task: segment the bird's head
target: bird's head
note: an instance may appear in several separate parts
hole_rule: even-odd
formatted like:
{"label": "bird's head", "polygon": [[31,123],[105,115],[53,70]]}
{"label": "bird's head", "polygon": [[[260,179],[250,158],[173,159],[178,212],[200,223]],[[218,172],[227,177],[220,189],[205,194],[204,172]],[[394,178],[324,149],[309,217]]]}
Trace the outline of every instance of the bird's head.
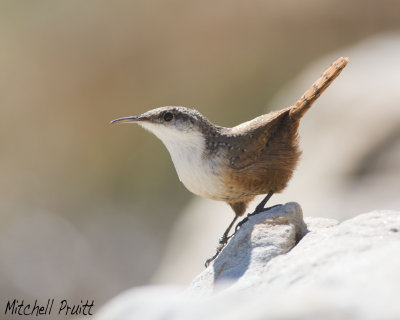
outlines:
{"label": "bird's head", "polygon": [[204,133],[212,128],[212,124],[202,115],[196,110],[183,107],[168,106],[150,110],[138,116],[132,116],[120,118],[111,121],[111,123],[121,122],[126,123],[136,123],[148,130],[154,134],[167,145],[172,142],[177,143],[184,141],[190,143],[192,139],[196,143],[200,138],[204,140]]}

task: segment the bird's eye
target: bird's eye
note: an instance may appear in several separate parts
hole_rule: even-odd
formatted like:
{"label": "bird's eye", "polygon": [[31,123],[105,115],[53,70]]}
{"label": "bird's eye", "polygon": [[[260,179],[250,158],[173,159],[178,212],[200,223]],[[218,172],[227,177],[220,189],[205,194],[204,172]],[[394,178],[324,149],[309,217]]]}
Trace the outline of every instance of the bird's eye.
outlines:
{"label": "bird's eye", "polygon": [[163,117],[166,122],[167,120],[167,122],[172,120],[173,118],[173,114],[170,112],[168,112],[164,114],[164,117]]}

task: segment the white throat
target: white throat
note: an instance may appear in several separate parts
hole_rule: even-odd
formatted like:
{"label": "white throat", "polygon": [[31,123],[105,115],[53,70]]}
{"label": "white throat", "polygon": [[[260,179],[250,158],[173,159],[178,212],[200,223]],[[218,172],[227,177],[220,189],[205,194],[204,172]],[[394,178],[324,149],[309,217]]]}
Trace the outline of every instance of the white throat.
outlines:
{"label": "white throat", "polygon": [[210,161],[203,159],[203,154],[205,147],[205,139],[202,133],[197,131],[181,132],[174,128],[167,127],[163,125],[143,122],[140,125],[154,134],[164,143],[170,154],[179,178],[188,190],[196,194],[204,197],[213,198],[219,193],[218,189],[223,187],[222,183],[219,176],[214,167],[210,167]]}

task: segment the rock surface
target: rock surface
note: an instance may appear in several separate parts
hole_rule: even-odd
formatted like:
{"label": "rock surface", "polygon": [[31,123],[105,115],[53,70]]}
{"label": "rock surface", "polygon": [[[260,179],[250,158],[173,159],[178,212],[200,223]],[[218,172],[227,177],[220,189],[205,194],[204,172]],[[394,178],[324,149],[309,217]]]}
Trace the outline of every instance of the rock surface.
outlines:
{"label": "rock surface", "polygon": [[243,224],[235,235],[210,267],[195,278],[188,290],[187,293],[195,295],[205,295],[212,294],[218,286],[224,288],[233,284],[240,285],[255,277],[259,277],[264,273],[269,261],[275,257],[289,252],[296,244],[307,232],[307,228],[303,220],[301,207],[296,203],[288,203],[282,206],[278,206],[256,215],[249,217],[249,221]]}
{"label": "rock surface", "polygon": [[304,225],[300,206],[295,203],[288,203],[252,217],[242,226],[218,258],[192,282],[188,289],[166,286],[134,288],[114,298],[96,316],[96,320],[161,319],[324,319],[400,319],[400,305],[398,301],[400,282],[400,211],[375,211],[357,216],[340,224],[336,220],[321,218],[309,218]]}

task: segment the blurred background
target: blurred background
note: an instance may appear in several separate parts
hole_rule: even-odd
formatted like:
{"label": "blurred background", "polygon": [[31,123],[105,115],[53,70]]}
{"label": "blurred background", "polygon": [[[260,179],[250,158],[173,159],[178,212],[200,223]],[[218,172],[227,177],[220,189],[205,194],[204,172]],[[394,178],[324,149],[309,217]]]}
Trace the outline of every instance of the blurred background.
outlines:
{"label": "blurred background", "polygon": [[314,0],[292,1],[257,0],[253,1],[65,1],[4,1],[0,1],[0,219],[0,304],[11,298],[26,299],[68,298],[70,302],[93,298],[97,306],[128,287],[152,283],[188,283],[202,268],[202,263],[213,251],[218,238],[232,218],[232,212],[225,204],[196,198],[179,182],[168,153],[160,141],[139,127],[128,125],[110,126],[109,121],[118,117],[139,114],[149,109],[165,105],[181,105],[196,108],[218,125],[233,126],[273,109],[278,109],[294,103],[331,62],[340,56],[350,56],[350,64],[302,122],[302,162],[287,192],[272,201],[297,201],[303,206],[304,214],[326,216],[342,220],[366,210],[400,208],[400,131],[399,95],[400,77],[400,2],[391,0],[319,1]]}

